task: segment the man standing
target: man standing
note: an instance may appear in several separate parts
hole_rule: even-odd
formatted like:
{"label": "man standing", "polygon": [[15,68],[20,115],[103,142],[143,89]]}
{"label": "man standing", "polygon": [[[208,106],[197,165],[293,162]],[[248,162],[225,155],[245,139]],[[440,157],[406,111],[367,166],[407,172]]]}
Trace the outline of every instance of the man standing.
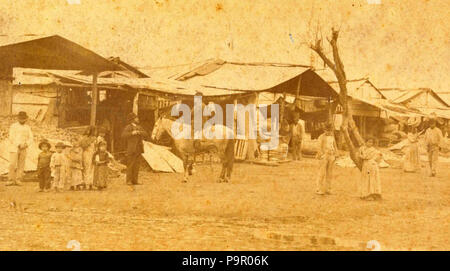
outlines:
{"label": "man standing", "polygon": [[21,111],[18,115],[18,122],[12,124],[9,130],[10,152],[10,164],[9,168],[8,181],[6,185],[20,185],[23,178],[25,162],[27,154],[27,150],[29,146],[33,143],[33,135],[30,126],[25,123],[28,119],[26,112]]}
{"label": "man standing", "polygon": [[327,124],[324,132],[318,139],[320,148],[316,158],[320,159],[320,165],[316,183],[317,189],[315,194],[322,195],[327,195],[331,194],[331,184],[333,177],[333,172],[334,164],[336,159],[337,151],[337,147],[333,132],[333,127],[331,124]]}
{"label": "man standing", "polygon": [[291,126],[291,137],[292,145],[293,151],[292,149],[293,159],[295,161],[300,161],[302,156],[301,151],[303,135],[304,131],[302,123],[300,119],[300,116],[298,112],[294,113],[292,128]]}
{"label": "man standing", "polygon": [[425,134],[425,140],[427,148],[429,164],[430,168],[430,176],[432,177],[436,176],[436,168],[438,160],[440,142],[441,142],[443,136],[441,130],[437,127],[436,126],[436,120],[437,119],[433,118],[429,120],[430,126],[426,131]]}
{"label": "man standing", "polygon": [[144,152],[143,141],[144,138],[148,137],[148,133],[139,125],[139,120],[135,113],[130,113],[127,117],[127,121],[129,124],[125,127],[121,137],[126,141],[127,149],[126,147],[127,161],[126,181],[128,185],[138,185],[138,178],[140,159],[143,152]]}

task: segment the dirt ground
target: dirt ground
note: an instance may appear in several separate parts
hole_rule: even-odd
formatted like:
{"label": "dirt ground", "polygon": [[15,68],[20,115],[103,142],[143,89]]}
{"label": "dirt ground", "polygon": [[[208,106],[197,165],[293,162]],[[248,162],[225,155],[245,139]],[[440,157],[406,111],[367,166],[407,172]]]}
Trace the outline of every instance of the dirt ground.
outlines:
{"label": "dirt ground", "polygon": [[4,182],[0,183],[0,250],[69,250],[68,245],[71,240],[79,243],[81,250],[367,250],[367,242],[374,240],[379,243],[381,250],[449,250],[450,210],[450,165],[441,163],[436,178],[427,177],[426,170],[418,174],[404,173],[398,169],[381,169],[383,200],[379,202],[364,202],[356,197],[356,182],[360,174],[356,168],[336,168],[332,196],[315,196],[315,177],[318,167],[318,162],[310,158],[299,162],[289,162],[276,167],[237,163],[231,183],[216,183],[219,165],[199,165],[189,183],[181,184],[181,174],[160,174],[143,171],[140,176],[144,184],[133,190],[124,184],[124,177],[111,179],[108,190],[100,192],[92,191],[54,193],[54,192],[37,193],[37,183],[26,183],[21,187],[5,187]]}

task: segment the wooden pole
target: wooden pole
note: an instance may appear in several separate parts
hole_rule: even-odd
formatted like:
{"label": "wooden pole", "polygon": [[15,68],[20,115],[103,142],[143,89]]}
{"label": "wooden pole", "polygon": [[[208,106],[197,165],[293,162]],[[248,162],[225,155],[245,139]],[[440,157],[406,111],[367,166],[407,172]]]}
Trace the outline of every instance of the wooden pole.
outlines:
{"label": "wooden pole", "polygon": [[298,81],[298,83],[296,93],[296,100],[298,99],[300,95],[301,83],[302,78],[300,74]]}
{"label": "wooden pole", "polygon": [[13,95],[13,87],[12,83],[13,79],[13,68],[11,67],[2,67],[4,66],[0,67],[0,115],[12,115]]}
{"label": "wooden pole", "polygon": [[287,92],[283,92],[283,99],[281,101],[280,120],[279,120],[280,122],[280,126],[284,118],[285,105],[286,93]]}
{"label": "wooden pole", "polygon": [[93,75],[92,90],[92,96],[91,109],[90,124],[91,126],[95,126],[96,125],[97,111],[97,107],[99,96],[97,85],[97,82],[98,74],[96,71]]}

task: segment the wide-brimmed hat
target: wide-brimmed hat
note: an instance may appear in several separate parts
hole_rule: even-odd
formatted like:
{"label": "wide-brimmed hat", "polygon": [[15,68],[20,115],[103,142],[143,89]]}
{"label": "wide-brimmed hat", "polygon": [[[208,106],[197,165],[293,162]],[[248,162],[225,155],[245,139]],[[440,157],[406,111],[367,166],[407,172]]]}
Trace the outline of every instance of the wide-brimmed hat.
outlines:
{"label": "wide-brimmed hat", "polygon": [[50,150],[51,146],[51,145],[47,139],[42,139],[39,144],[38,147],[41,151],[42,150],[42,146],[44,145],[47,145]]}
{"label": "wide-brimmed hat", "polygon": [[64,148],[67,146],[62,142],[58,142],[55,146],[55,148]]}
{"label": "wide-brimmed hat", "polygon": [[24,120],[28,119],[27,113],[23,111],[20,111],[18,114],[18,119],[20,119]]}
{"label": "wide-brimmed hat", "polygon": [[130,122],[136,119],[137,117],[138,116],[134,113],[129,113],[127,116],[127,122]]}

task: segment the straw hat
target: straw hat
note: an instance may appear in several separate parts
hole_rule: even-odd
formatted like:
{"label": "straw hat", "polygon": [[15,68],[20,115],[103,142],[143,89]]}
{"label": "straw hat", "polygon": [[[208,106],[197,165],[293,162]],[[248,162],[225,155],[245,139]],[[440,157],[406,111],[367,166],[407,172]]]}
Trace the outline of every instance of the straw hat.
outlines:
{"label": "straw hat", "polygon": [[58,142],[55,146],[55,148],[64,148],[67,146],[62,142]]}

